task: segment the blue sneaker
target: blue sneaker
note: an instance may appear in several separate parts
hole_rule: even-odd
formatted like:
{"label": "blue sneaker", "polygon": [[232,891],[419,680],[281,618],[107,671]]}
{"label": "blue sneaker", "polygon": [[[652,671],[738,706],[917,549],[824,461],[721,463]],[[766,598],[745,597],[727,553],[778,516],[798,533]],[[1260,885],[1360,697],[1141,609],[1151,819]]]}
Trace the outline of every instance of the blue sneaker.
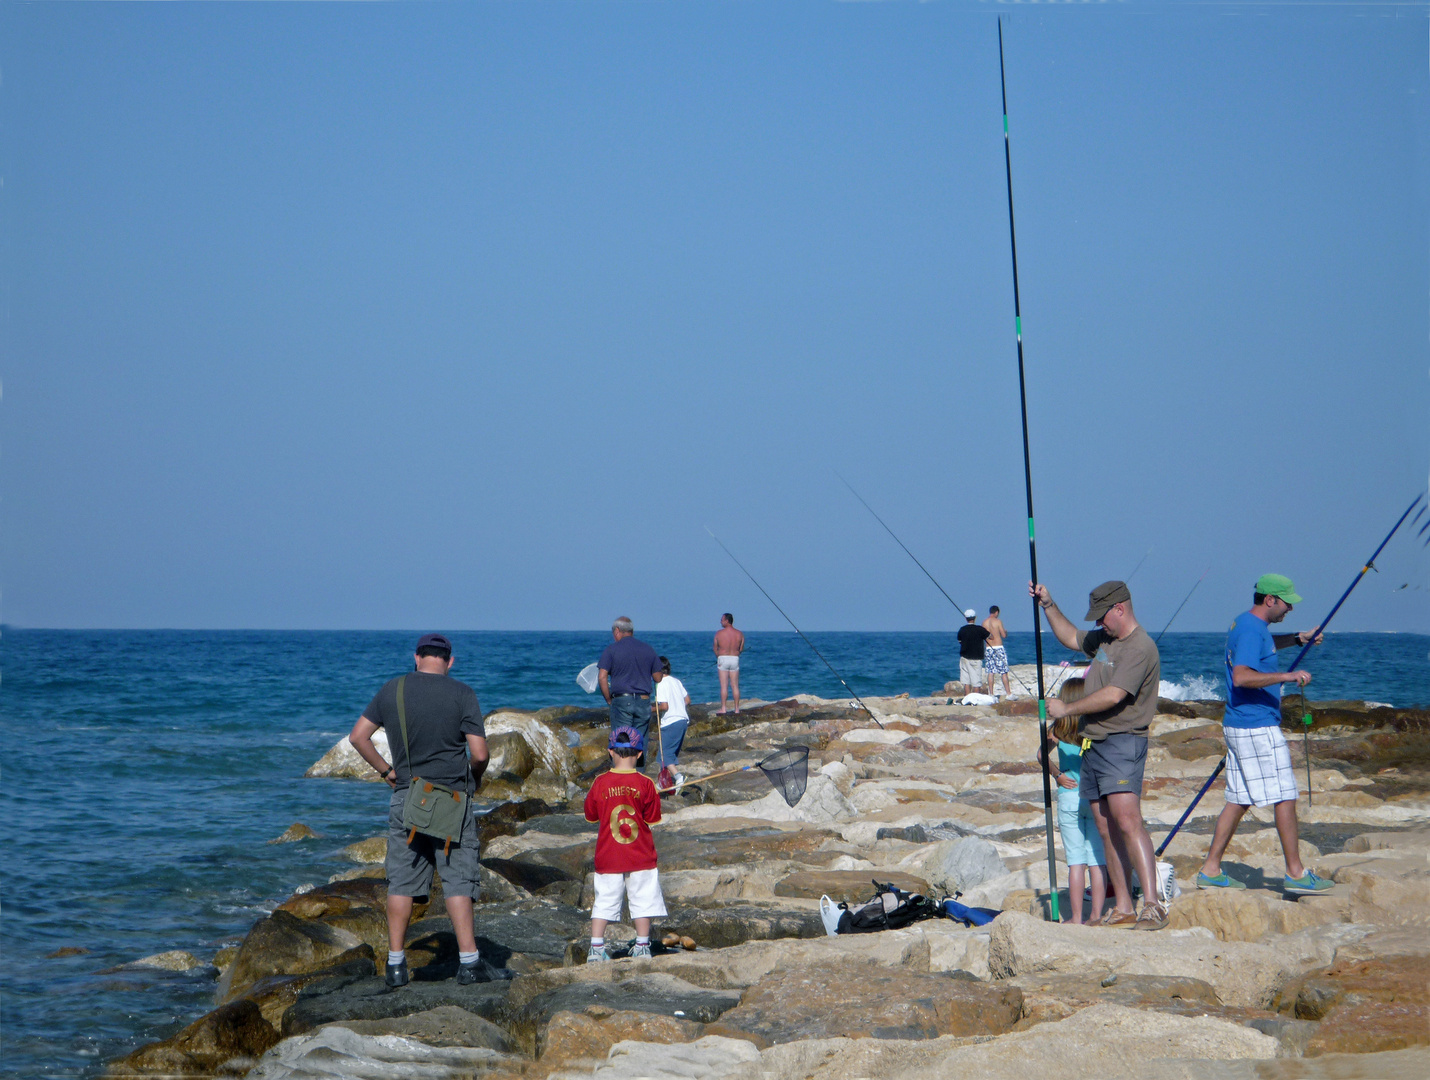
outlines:
{"label": "blue sneaker", "polygon": [[632,947],[628,955],[629,958],[652,958],[651,944],[647,943],[642,943],[637,942]]}
{"label": "blue sneaker", "polygon": [[1201,889],[1212,889],[1243,890],[1247,888],[1246,884],[1231,878],[1223,871],[1213,878],[1199,871],[1195,880],[1196,888]]}
{"label": "blue sneaker", "polygon": [[587,957],[587,963],[609,961],[611,958],[605,946],[590,946]]}
{"label": "blue sneaker", "polygon": [[1300,878],[1283,877],[1283,889],[1285,893],[1293,895],[1315,895],[1326,892],[1334,887],[1334,883],[1315,874],[1308,870],[1304,876]]}

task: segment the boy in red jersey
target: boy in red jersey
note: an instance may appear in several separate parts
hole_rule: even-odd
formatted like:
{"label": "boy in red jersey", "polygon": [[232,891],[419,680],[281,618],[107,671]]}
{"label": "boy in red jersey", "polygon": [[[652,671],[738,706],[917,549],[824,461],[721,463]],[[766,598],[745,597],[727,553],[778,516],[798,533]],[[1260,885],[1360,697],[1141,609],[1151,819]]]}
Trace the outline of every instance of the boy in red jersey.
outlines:
{"label": "boy in red jersey", "polygon": [[600,823],[595,852],[595,897],[592,910],[592,937],[587,962],[610,960],[604,941],[606,923],[619,920],[625,896],[638,936],[630,957],[650,957],[651,917],[667,915],[656,867],[656,852],[649,824],[661,820],[661,803],[654,783],[635,768],[644,747],[644,739],[635,728],[622,726],[612,732],[608,745],[613,768],[595,781],[584,802],[585,819]]}

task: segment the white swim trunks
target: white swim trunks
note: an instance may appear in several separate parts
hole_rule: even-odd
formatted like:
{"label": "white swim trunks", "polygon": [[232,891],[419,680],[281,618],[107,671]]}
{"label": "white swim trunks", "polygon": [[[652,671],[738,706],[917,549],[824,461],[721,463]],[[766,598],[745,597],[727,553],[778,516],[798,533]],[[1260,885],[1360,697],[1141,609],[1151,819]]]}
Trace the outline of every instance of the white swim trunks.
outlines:
{"label": "white swim trunks", "polygon": [[614,921],[620,921],[623,898],[627,902],[631,919],[667,916],[657,868],[623,874],[594,874],[595,894],[591,917]]}
{"label": "white swim trunks", "polygon": [[739,655],[722,655],[717,657],[717,670],[724,671],[737,672],[739,669]]}

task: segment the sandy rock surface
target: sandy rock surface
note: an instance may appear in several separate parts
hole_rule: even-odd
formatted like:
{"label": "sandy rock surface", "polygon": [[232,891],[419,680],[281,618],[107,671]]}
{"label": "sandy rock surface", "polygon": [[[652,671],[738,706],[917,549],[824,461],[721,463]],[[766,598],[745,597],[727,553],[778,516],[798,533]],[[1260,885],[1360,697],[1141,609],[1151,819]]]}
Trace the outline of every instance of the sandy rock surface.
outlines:
{"label": "sandy rock surface", "polygon": [[[1162,932],[1125,931],[1047,922],[1050,887],[1035,709],[1014,680],[1015,697],[990,706],[960,706],[951,694],[870,699],[881,728],[848,702],[801,696],[724,715],[697,704],[680,763],[688,782],[666,800],[656,839],[668,916],[657,920],[652,958],[627,958],[635,927],[613,922],[606,935],[616,960],[586,964],[595,826],[582,815],[582,795],[606,762],[607,712],[595,709],[502,710],[486,718],[494,760],[479,797],[492,807],[479,821],[484,880],[474,920],[481,954],[513,978],[458,987],[456,944],[438,886],[417,908],[406,946],[413,983],[394,992],[386,988],[385,838],[379,834],[338,851],[311,844],[314,886],[304,885],[218,957],[152,957],[154,977],[196,978],[220,968],[213,1011],[109,1067],[112,1075],[244,1075],[263,1078],[406,1076],[544,1080],[548,1077],[730,1077],[738,1080],[1062,1076],[1271,1080],[1430,1076],[1430,713],[1328,702],[1311,728],[1312,794],[1299,800],[1302,861],[1336,884],[1327,895],[1299,899],[1283,893],[1281,844],[1267,812],[1248,813],[1223,862],[1246,891],[1196,891],[1192,883],[1224,794],[1217,783],[1166,851],[1183,889]],[[1142,805],[1157,844],[1221,758],[1220,703],[1162,702],[1153,725]],[[828,936],[819,912],[821,896],[855,906],[873,896],[873,881],[1000,912],[989,926],[968,927],[941,918],[868,935]],[[792,807],[756,767],[716,781],[702,778],[755,763],[788,744],[810,749],[805,792]],[[375,779],[342,740],[308,774]],[[1067,870],[1055,831],[1054,868],[1065,913]],[[1304,784],[1301,739],[1292,756]],[[282,840],[309,839],[296,825]]]}

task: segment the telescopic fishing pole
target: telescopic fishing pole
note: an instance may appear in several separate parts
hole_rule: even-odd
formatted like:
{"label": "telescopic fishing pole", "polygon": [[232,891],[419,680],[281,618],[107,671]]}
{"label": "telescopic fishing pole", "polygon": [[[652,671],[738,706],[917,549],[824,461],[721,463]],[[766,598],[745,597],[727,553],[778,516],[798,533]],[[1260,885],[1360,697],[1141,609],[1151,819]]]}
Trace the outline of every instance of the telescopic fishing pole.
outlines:
{"label": "telescopic fishing pole", "polygon": [[1154,645],[1158,644],[1182,609],[1205,578],[1209,573],[1211,568],[1209,567],[1192,587],[1182,602],[1175,611],[1162,630],[1154,640]]}
{"label": "telescopic fishing pole", "polygon": [[[880,524],[915,563],[953,607],[963,616],[965,609],[954,600],[921,562],[893,531],[882,518],[852,486],[843,475],[836,472],[836,474],[851,492],[869,511]],[[1031,696],[1033,692],[1016,672],[1012,672],[1010,667],[1010,673]]]}
{"label": "telescopic fishing pole", "polygon": [[[1015,316],[1015,331],[1019,379],[1031,578],[1035,588],[1038,583],[1023,347],[1021,332],[1021,312],[1017,265],[1010,145],[1003,48],[1002,21],[998,21],[1001,99],[1003,111],[1003,123]],[[1049,755],[1045,752],[1042,756],[1042,768],[1050,900],[1050,921],[1060,922],[1059,901],[1053,835],[1052,792]],[[1041,607],[1035,591],[1033,606],[1038,695],[1040,746],[1046,747],[1048,734],[1041,637]]]}
{"label": "telescopic fishing pole", "polygon": [[859,705],[874,721],[879,728],[883,730],[883,725],[874,713],[852,689],[842,676],[805,635],[773,598],[734,555],[726,545],[707,526],[706,530],[717,543],[785,619],[799,636],[834,675]]}
{"label": "telescopic fishing pole", "polygon": [[[1295,671],[1308,650],[1312,647],[1353,590],[1367,572],[1374,568],[1374,562],[1406,519],[1424,496],[1423,492],[1418,494],[1358,573],[1332,609],[1311,634],[1300,652],[1287,670]],[[1155,852],[1160,857],[1210,787],[1225,768],[1226,762],[1225,756]]]}

